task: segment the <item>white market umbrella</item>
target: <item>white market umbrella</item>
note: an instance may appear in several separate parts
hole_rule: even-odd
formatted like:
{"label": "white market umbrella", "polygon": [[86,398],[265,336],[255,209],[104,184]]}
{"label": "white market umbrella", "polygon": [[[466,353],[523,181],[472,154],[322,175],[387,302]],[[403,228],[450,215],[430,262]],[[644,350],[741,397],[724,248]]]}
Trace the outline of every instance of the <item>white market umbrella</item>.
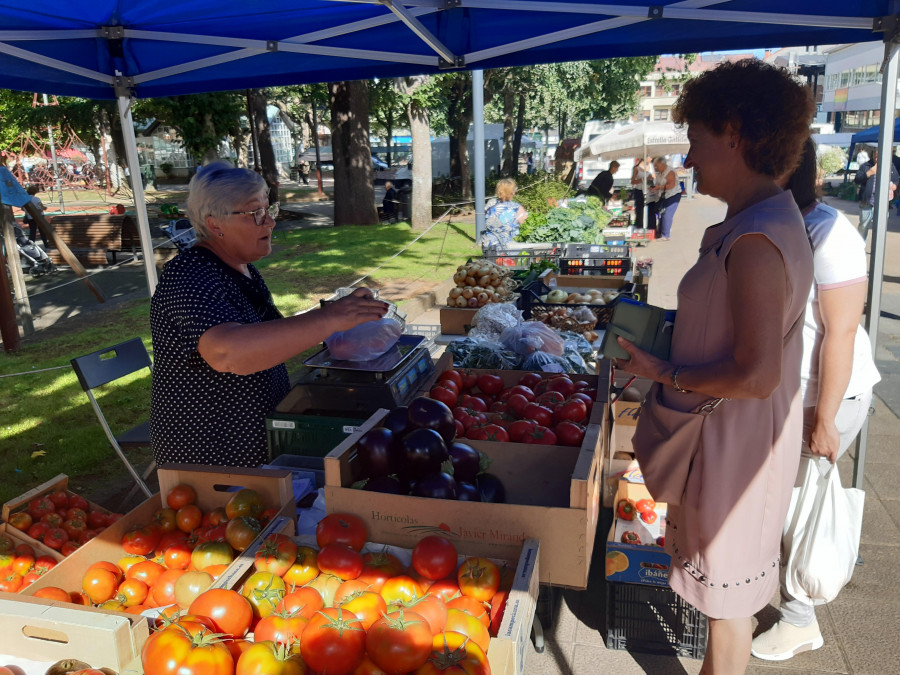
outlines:
{"label": "white market umbrella", "polygon": [[690,146],[687,136],[686,128],[680,127],[671,122],[658,122],[643,121],[611,130],[592,140],[586,147],[582,146],[582,159],[597,157],[609,160],[638,156],[645,157],[687,153]]}

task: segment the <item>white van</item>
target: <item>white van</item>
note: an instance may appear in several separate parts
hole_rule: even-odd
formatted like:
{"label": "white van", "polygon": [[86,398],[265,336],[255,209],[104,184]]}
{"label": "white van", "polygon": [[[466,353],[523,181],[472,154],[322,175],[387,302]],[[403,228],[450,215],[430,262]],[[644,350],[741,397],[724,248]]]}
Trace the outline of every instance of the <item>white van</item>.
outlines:
{"label": "white van", "polygon": [[[598,174],[609,167],[610,161],[596,158],[578,161],[576,168],[576,180],[580,189],[587,189]],[[586,124],[582,135],[581,144],[582,149],[593,140],[603,134],[626,123],[623,122],[613,122],[597,120],[590,120]],[[617,160],[620,167],[614,178],[614,186],[631,188],[631,173],[634,163],[634,158],[623,158]]]}

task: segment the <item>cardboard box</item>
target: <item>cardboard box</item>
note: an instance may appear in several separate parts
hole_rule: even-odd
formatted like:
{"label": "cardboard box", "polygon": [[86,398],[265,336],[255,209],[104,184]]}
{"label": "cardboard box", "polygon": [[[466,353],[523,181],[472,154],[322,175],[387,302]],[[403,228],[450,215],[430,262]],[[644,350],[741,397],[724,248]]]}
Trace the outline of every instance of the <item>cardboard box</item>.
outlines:
{"label": "cardboard box", "polygon": [[[229,490],[234,487],[247,487],[257,491],[265,504],[280,510],[277,516],[284,516],[293,524],[296,513],[290,471],[214,467],[194,465],[166,465],[158,469],[158,474],[161,493],[153,496],[125,515],[93,539],[79,548],[49,572],[23,590],[20,594],[33,595],[38,589],[48,586],[56,586],[68,591],[80,589],[83,573],[91,564],[103,560],[115,562],[125,555],[121,545],[121,536],[136,527],[150,523],[154,512],[163,507],[162,496],[178,484],[185,483],[193,486],[197,494],[196,504],[205,512],[225,505],[232,494]],[[124,613],[110,612],[115,615],[134,616]],[[253,546],[262,540],[258,536]]]}
{"label": "cardboard box", "polygon": [[432,532],[451,538],[458,547],[486,557],[509,559],[516,555],[524,540],[531,538],[541,541],[540,582],[580,589],[586,588],[599,512],[602,463],[606,435],[603,425],[589,425],[582,448],[511,443],[466,441],[493,459],[490,471],[501,479],[506,490],[507,503],[497,504],[440,500],[376,493],[350,488],[363,474],[354,449],[360,437],[368,430],[378,425],[388,411],[380,410],[325,458],[325,495],[327,511],[351,513],[362,517],[373,541],[410,548],[423,536]]}
{"label": "cardboard box", "polygon": [[4,534],[10,537],[16,545],[23,544],[28,544],[34,548],[36,556],[47,555],[58,561],[64,560],[64,556],[58,551],[51,549],[39,542],[37,542],[26,534],[16,528],[5,522],[0,522],[0,534]]}
{"label": "cardboard box", "polygon": [[[621,393],[617,399],[610,398],[613,402],[611,409],[613,416],[612,421],[623,426],[636,426],[644,401],[626,401],[621,399]],[[637,389],[645,398],[654,382],[646,378],[638,377],[627,387]],[[615,384],[619,387],[624,387],[632,378],[631,374],[624,372],[616,373]]]}
{"label": "cardboard box", "polygon": [[145,617],[84,607],[16,594],[0,593],[0,632],[3,636],[0,648],[3,654],[14,657],[51,662],[66,659],[82,660],[97,668],[105,667],[121,673],[140,655],[141,648],[149,636],[149,626]]}
{"label": "cardboard box", "polygon": [[[0,512],[0,520],[7,523],[11,514],[27,509],[28,503],[33,499],[60,491],[64,491],[70,496],[77,494],[68,489],[68,475],[60,474],[53,478],[19,496],[4,503]],[[63,559],[61,554],[28,535],[27,533],[11,528],[19,533],[18,537],[24,543],[31,545],[39,555],[52,555],[59,560]],[[92,502],[88,501],[90,510],[109,514],[109,510]]]}
{"label": "cardboard box", "polygon": [[466,335],[471,327],[473,318],[478,309],[474,308],[456,308],[443,306],[445,307],[440,307],[440,322],[442,335]]}
{"label": "cardboard box", "polygon": [[[634,521],[622,521],[615,516],[607,540],[605,567],[606,579],[611,582],[641,584],[668,587],[668,573],[672,558],[662,547],[655,545],[645,545],[642,537],[642,545],[622,543],[620,532],[626,529],[636,531],[639,535],[655,528],[646,526],[639,518]],[[650,494],[643,484],[620,480],[615,498],[615,504],[626,499],[635,503],[641,499],[650,499]],[[662,503],[656,505],[659,518],[654,525],[664,535],[664,527],[659,526],[664,522],[666,505]]]}

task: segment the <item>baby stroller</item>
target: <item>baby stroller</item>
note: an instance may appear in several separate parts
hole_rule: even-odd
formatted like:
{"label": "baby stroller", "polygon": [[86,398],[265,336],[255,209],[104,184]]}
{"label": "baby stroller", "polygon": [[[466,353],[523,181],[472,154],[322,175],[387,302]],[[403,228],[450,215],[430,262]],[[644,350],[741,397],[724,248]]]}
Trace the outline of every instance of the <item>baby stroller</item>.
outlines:
{"label": "baby stroller", "polygon": [[179,253],[186,251],[196,243],[196,236],[192,225],[188,219],[178,219],[170,221],[169,225],[163,228],[172,241],[176,244]]}
{"label": "baby stroller", "polygon": [[31,276],[36,277],[56,272],[57,268],[46,252],[26,236],[20,226],[14,224],[14,233],[17,245],[17,249],[23,266],[23,271],[27,271]]}

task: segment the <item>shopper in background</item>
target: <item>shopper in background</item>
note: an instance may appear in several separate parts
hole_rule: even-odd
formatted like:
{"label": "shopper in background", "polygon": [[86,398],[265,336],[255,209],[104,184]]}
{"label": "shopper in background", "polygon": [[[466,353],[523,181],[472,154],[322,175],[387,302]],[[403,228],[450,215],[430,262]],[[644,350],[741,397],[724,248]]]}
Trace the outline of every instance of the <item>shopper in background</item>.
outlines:
{"label": "shopper in background", "polygon": [[586,195],[598,197],[605,203],[611,200],[614,181],[614,176],[617,172],[620,166],[618,162],[614,160],[609,165],[608,169],[599,172],[586,191]]}
{"label": "shopper in background", "polygon": [[493,247],[501,249],[506,248],[518,235],[521,224],[526,220],[528,213],[526,209],[513,199],[517,188],[516,183],[510,178],[499,180],[496,187],[496,201],[488,207],[485,213],[485,228],[479,240],[480,245],[486,250]]}
{"label": "shopper in background", "polygon": [[324,341],[331,334],[384,316],[388,305],[375,299],[367,288],[320,308],[284,319],[273,303],[270,292],[253,263],[269,254],[278,204],[269,204],[267,183],[258,173],[221,161],[199,168],[190,183],[186,210],[199,242],[166,264],[151,302],[150,316],[154,353],[150,427],[151,443],[157,462],[208,464],[224,466],[258,466],[268,459],[265,419],[290,389],[284,361]]}
{"label": "shopper in background", "polygon": [[658,157],[652,161],[656,172],[653,190],[657,198],[656,212],[659,218],[659,232],[661,240],[666,241],[670,239],[672,225],[675,213],[681,198],[681,188],[675,171],[668,167],[665,157]]}
{"label": "shopper in background", "polygon": [[[814,284],[807,301],[803,329],[803,355],[801,371],[801,393],[803,404],[803,428],[802,453],[796,486],[800,487],[809,462],[833,463],[844,454],[864,423],[871,403],[873,386],[881,379],[872,356],[870,341],[860,322],[867,290],[867,264],[865,244],[854,227],[840,211],[817,201],[817,171],[815,143],[811,139],[806,142],[800,167],[779,182],[789,190],[802,213],[813,252]],[[824,643],[812,602],[805,598],[794,598],[786,590],[782,565],[780,620],[770,629],[753,639],[752,654],[761,659],[777,661],[789,659],[797,653],[821,647]],[[783,548],[788,550],[794,534],[789,520],[785,524]]]}
{"label": "shopper in background", "polygon": [[[877,150],[873,150],[872,159],[860,166],[853,180],[859,187],[858,191],[859,207],[859,221],[858,230],[864,241],[866,240],[868,233],[874,219],[874,214],[876,179],[879,155]],[[900,181],[900,175],[891,162],[890,175],[889,201],[893,199],[895,191]]]}
{"label": "shopper in background", "polygon": [[[29,239],[33,242],[37,241],[38,232],[46,250],[50,246],[47,237],[42,229],[38,227],[37,221],[26,211],[23,217],[23,222],[29,225]],[[31,203],[43,216],[45,211],[45,207],[41,199],[37,195],[41,188],[35,184],[26,188],[26,193],[32,196]],[[44,216],[45,220],[51,220],[46,216]]]}
{"label": "shopper in background", "polygon": [[631,179],[632,195],[634,205],[635,219],[634,224],[636,228],[642,228],[646,227],[644,221],[645,189],[649,191],[652,181],[651,162],[649,158],[635,158]]}
{"label": "shopper in background", "polygon": [[[676,124],[687,124],[690,149],[685,167],[695,169],[699,191],[726,202],[726,220],[705,230],[698,260],[680,283],[669,360],[660,360],[620,337],[619,342],[632,356],[619,367],[662,384],[656,406],[695,430],[693,413],[712,400],[722,399],[684,449],[692,458],[680,505],[669,504],[664,548],[673,556],[668,579],[673,590],[709,617],[709,640],[701,673],[742,674],[749,663],[752,635],[751,616],[767,605],[777,590],[781,535],[798,466],[803,411],[800,397],[801,325],[812,278],[812,256],[802,217],[789,192],[782,191],[775,178],[793,170],[799,160],[815,109],[809,89],[795,82],[789,72],[755,59],[723,64],[687,82],[672,111]],[[641,436],[642,414],[636,436]]]}

